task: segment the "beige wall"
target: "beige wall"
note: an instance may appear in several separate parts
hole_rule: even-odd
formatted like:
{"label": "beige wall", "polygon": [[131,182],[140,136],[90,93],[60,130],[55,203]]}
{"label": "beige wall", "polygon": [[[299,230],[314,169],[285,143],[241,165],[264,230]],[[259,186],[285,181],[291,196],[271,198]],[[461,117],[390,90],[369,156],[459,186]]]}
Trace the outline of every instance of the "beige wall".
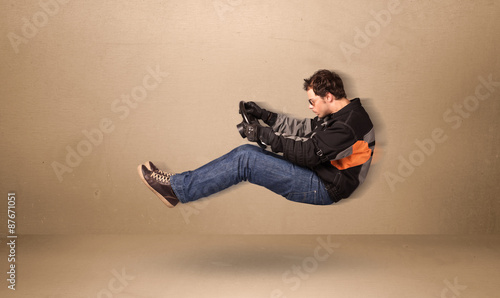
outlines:
{"label": "beige wall", "polygon": [[[9,1],[1,1],[1,99],[0,190],[3,197],[15,190],[18,233],[28,234],[69,233],[356,233],[500,233],[499,175],[500,83],[488,84],[488,80],[500,82],[499,59],[500,3],[491,0],[477,1],[228,1]],[[292,203],[262,188],[244,183],[198,203],[167,210],[139,180],[135,166],[149,159],[173,172],[194,169],[244,143],[234,126],[241,120],[236,107],[240,100],[256,100],[271,109],[299,117],[311,117],[301,80],[320,68],[337,69],[345,79],[349,98],[361,97],[377,128],[376,158],[367,181],[351,198],[335,206],[319,207]],[[68,150],[79,150],[88,156],[68,159]],[[133,109],[120,101],[123,95],[132,99]],[[1,216],[5,218],[7,203],[4,199]],[[93,143],[84,135],[83,130],[90,132]],[[58,164],[59,178],[52,166]]]}

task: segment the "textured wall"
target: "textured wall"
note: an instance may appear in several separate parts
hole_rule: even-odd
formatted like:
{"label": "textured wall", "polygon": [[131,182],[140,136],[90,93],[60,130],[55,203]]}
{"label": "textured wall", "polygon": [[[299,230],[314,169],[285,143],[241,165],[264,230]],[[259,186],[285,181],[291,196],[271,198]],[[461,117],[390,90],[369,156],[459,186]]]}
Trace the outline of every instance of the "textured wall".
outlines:
{"label": "textured wall", "polygon": [[[452,1],[250,1],[242,0],[194,1],[7,1],[0,3],[1,121],[0,195],[16,192],[18,233],[334,233],[500,233],[499,175],[500,47],[500,4],[496,0]],[[321,68],[335,69],[344,76],[349,98],[361,97],[376,126],[377,140],[376,158],[366,183],[350,198],[337,205],[323,207],[294,204],[264,189],[244,183],[200,202],[166,209],[138,178],[135,167],[148,159],[173,172],[194,169],[244,143],[234,126],[241,120],[236,108],[240,100],[258,101],[270,109],[299,117],[312,117],[301,80]],[[6,199],[0,209],[5,219],[7,204]]]}

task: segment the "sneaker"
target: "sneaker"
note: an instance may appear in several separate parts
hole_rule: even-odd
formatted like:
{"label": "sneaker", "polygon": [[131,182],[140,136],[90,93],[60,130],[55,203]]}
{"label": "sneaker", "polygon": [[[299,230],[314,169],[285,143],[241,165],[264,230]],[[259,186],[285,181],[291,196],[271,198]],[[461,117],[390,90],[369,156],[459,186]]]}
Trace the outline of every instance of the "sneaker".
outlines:
{"label": "sneaker", "polygon": [[139,165],[138,170],[139,175],[148,188],[156,194],[164,204],[171,208],[175,207],[179,202],[171,186],[170,181],[171,174],[168,174],[168,176],[157,173],[150,170],[144,165]]}

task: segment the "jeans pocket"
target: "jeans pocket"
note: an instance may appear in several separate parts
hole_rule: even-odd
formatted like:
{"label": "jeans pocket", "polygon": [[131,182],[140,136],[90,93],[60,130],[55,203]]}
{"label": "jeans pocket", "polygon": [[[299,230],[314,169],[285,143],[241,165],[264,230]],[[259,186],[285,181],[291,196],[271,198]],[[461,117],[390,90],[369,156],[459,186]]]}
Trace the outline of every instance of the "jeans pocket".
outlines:
{"label": "jeans pocket", "polygon": [[303,192],[299,192],[289,193],[286,197],[288,200],[297,202],[302,203],[313,204],[317,204],[317,198],[318,196],[317,191],[313,190],[315,191]]}

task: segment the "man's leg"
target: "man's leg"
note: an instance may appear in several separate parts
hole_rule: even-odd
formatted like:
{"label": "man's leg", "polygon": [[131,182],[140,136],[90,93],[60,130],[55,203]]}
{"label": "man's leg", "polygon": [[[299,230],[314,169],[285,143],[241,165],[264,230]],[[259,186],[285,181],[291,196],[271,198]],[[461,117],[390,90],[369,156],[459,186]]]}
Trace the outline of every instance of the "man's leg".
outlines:
{"label": "man's leg", "polygon": [[252,145],[243,145],[233,150],[227,154],[195,170],[173,175],[170,179],[171,185],[179,200],[183,203],[197,200],[211,195],[225,189],[242,181],[248,181],[266,188],[293,201],[305,203],[323,205],[332,203],[322,182],[314,172],[306,168],[300,167],[284,159],[280,156]]}

